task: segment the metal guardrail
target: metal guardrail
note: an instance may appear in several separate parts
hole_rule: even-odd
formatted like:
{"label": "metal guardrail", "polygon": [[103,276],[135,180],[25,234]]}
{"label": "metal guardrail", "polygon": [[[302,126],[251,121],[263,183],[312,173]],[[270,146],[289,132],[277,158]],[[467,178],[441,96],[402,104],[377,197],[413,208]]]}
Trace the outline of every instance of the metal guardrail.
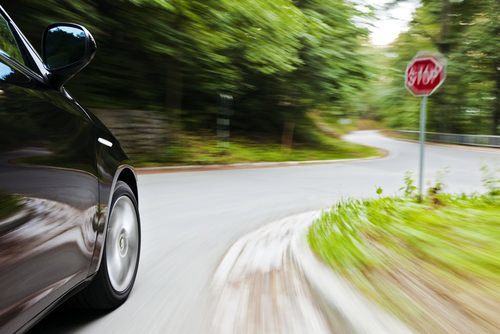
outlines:
{"label": "metal guardrail", "polygon": [[[488,135],[455,134],[448,133],[444,133],[426,132],[426,140],[434,142],[463,145],[478,146],[487,147],[500,148],[500,136]],[[410,137],[412,139],[418,140],[419,136],[419,131],[407,130],[396,130],[397,133]]]}

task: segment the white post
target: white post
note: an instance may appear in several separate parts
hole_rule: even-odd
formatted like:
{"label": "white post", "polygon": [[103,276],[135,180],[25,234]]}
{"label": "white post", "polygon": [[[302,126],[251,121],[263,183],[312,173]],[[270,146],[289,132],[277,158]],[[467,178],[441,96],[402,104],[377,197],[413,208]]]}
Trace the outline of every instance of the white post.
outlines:
{"label": "white post", "polygon": [[425,148],[425,140],[426,122],[426,118],[427,100],[428,96],[424,96],[421,102],[420,119],[420,153],[419,176],[419,198],[421,202],[423,200],[423,196],[424,188],[423,190],[424,176],[424,170]]}

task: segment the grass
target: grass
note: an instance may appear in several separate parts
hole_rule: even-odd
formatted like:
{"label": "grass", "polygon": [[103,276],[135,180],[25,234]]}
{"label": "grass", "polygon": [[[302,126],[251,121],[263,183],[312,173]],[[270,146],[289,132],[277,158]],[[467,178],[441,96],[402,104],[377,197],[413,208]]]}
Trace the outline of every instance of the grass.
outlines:
{"label": "grass", "polygon": [[328,128],[329,132],[333,134],[338,137],[349,133],[350,132],[358,130],[367,130],[382,129],[381,124],[374,120],[354,117],[347,118],[337,115],[329,113],[323,112],[316,112],[310,114],[315,123],[320,127],[324,127]]}
{"label": "grass", "polygon": [[410,134],[408,133],[402,133],[392,129],[387,129],[383,131],[383,132],[386,136],[397,139],[405,140],[418,141],[419,139],[419,132]]}
{"label": "grass", "polygon": [[460,196],[437,194],[421,203],[410,197],[400,198],[381,198],[370,200],[349,200],[340,203],[320,217],[311,227],[308,236],[309,242],[314,252],[329,265],[377,303],[403,320],[418,332],[436,333],[441,332],[496,332],[500,325],[497,312],[500,306],[500,197],[494,194],[488,195]]}
{"label": "grass", "polygon": [[16,195],[12,195],[0,192],[0,220],[7,218],[19,210],[22,206],[22,202],[20,197]]}
{"label": "grass", "polygon": [[315,132],[314,139],[306,143],[295,143],[291,149],[283,148],[281,144],[273,142],[259,142],[244,138],[234,138],[226,146],[218,142],[216,138],[207,136],[189,136],[185,134],[178,138],[170,145],[152,155],[137,156],[133,157],[134,166],[181,165],[190,165],[227,164],[247,162],[269,162],[292,161],[325,160],[359,158],[374,156],[379,156],[380,152],[376,149],[349,143]]}

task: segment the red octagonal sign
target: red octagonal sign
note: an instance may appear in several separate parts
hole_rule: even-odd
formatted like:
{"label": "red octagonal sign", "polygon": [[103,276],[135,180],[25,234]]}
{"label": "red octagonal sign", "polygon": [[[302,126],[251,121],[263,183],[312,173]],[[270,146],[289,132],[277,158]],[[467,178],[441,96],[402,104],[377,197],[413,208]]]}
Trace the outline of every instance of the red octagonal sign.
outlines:
{"label": "red octagonal sign", "polygon": [[440,61],[437,57],[431,56],[418,56],[411,61],[406,70],[405,79],[405,85],[411,93],[417,96],[428,96],[435,92],[444,81],[446,76],[446,67],[444,62]]}

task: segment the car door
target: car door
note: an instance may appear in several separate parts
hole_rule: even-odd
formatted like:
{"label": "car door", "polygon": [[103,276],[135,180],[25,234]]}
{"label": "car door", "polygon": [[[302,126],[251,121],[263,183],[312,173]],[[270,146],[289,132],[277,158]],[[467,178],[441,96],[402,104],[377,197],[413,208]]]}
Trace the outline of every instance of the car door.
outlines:
{"label": "car door", "polygon": [[6,18],[0,15],[0,332],[14,332],[87,277],[96,239],[96,232],[93,225],[98,201],[98,182],[96,169],[95,148],[96,143],[93,122],[71,99],[66,93],[53,90],[44,85],[42,78],[23,64],[28,62],[23,54],[20,40],[15,38]]}

